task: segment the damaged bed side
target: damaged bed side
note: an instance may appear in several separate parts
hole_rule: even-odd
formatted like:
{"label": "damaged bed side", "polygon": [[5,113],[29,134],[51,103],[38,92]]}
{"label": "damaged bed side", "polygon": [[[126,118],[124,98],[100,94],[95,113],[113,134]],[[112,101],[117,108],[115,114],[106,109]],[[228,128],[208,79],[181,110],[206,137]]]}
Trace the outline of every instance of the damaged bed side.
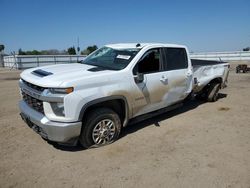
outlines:
{"label": "damaged bed side", "polygon": [[227,85],[227,79],[229,74],[229,70],[230,66],[229,63],[220,61],[212,61],[195,59],[191,59],[192,64],[193,68],[193,74],[194,82],[193,93],[195,93],[196,97],[200,99],[204,99],[210,102],[215,102],[218,98],[218,94],[219,90],[225,88]]}

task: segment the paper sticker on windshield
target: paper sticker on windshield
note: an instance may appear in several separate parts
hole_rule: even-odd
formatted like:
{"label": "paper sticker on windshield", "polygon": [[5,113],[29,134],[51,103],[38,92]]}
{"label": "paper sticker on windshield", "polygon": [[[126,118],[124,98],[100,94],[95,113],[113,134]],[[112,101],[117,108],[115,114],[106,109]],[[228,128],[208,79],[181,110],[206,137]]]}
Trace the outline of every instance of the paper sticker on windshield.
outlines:
{"label": "paper sticker on windshield", "polygon": [[117,57],[115,58],[123,59],[127,60],[130,59],[131,56],[127,55],[117,55]]}

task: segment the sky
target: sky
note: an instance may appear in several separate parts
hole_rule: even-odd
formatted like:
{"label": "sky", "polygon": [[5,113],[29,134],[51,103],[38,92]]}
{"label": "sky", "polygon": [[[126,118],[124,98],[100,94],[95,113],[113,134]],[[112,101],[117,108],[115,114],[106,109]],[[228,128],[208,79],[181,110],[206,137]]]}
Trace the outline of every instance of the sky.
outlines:
{"label": "sky", "polygon": [[187,45],[190,51],[197,52],[227,51],[240,50],[250,45],[250,0],[152,0],[76,0],[0,0],[0,14],[1,18],[0,29],[0,44],[5,44],[5,53],[16,51],[20,48],[23,50],[35,50],[56,49],[63,50],[73,46],[77,47],[77,38],[79,37],[81,51],[88,46],[96,44],[99,48],[105,44],[131,42],[135,43],[146,42],[153,42],[170,43]]}

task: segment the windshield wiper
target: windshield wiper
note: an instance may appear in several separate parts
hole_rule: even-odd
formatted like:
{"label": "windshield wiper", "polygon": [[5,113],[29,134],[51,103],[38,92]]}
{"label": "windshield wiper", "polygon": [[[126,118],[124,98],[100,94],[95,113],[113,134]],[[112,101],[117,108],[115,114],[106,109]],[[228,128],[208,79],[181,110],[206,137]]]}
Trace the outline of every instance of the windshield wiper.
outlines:
{"label": "windshield wiper", "polygon": [[81,63],[82,65],[83,61],[84,60],[79,60],[75,63]]}
{"label": "windshield wiper", "polygon": [[92,66],[99,67],[105,70],[121,70],[116,68],[105,66],[104,66],[97,64],[93,63],[89,64],[88,63],[84,63],[83,59],[82,62],[82,64],[91,65]]}

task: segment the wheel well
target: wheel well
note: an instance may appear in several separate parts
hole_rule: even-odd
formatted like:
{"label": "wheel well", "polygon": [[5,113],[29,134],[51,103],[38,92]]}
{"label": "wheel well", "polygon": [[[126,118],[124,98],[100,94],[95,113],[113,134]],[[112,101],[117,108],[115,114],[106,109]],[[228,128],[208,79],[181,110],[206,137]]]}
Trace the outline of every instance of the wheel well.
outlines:
{"label": "wheel well", "polygon": [[205,94],[209,91],[211,84],[218,83],[222,84],[220,83],[222,83],[222,78],[218,77],[216,78],[215,78],[208,83],[199,93],[200,94],[204,94],[205,92]]}
{"label": "wheel well", "polygon": [[113,100],[109,100],[101,102],[96,103],[89,106],[84,110],[84,115],[83,113],[82,119],[84,119],[89,112],[95,110],[93,109],[104,107],[104,108],[108,108],[112,110],[117,113],[120,118],[122,126],[124,122],[126,117],[126,105],[124,100],[122,99],[111,99]]}
{"label": "wheel well", "polygon": [[222,79],[223,78],[219,77],[217,78],[216,78],[210,81],[207,86],[209,86],[214,83],[218,83],[221,84],[222,83]]}
{"label": "wheel well", "polygon": [[222,78],[218,77],[219,78],[216,78],[210,81],[210,83],[222,83]]}

